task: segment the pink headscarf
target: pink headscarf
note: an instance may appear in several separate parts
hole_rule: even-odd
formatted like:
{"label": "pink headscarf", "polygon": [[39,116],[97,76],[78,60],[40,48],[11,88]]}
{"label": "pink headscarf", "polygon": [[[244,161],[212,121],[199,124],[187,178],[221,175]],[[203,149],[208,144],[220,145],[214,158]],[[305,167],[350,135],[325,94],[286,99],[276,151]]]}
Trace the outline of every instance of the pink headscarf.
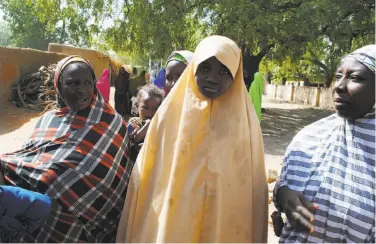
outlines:
{"label": "pink headscarf", "polygon": [[101,77],[97,83],[97,88],[103,97],[106,102],[109,102],[110,92],[110,83],[109,79],[110,73],[109,69],[104,69],[104,70]]}

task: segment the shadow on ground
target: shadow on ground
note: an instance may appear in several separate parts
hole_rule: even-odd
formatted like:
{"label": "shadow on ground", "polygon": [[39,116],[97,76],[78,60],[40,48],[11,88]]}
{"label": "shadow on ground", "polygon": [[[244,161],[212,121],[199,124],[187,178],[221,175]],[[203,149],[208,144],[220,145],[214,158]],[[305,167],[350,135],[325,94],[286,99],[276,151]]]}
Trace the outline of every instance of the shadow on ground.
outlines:
{"label": "shadow on ground", "polygon": [[28,122],[32,119],[40,117],[40,112],[29,110],[25,108],[20,108],[13,104],[14,103],[8,102],[10,103],[2,104],[0,106],[0,135],[3,135],[9,133],[18,129]]}
{"label": "shadow on ground", "polygon": [[310,124],[316,121],[333,114],[333,111],[311,108],[288,109],[272,108],[267,108],[265,113],[263,113],[262,118],[262,123],[261,125],[265,148],[265,153],[273,155],[283,155],[287,147],[293,138],[301,129]]}

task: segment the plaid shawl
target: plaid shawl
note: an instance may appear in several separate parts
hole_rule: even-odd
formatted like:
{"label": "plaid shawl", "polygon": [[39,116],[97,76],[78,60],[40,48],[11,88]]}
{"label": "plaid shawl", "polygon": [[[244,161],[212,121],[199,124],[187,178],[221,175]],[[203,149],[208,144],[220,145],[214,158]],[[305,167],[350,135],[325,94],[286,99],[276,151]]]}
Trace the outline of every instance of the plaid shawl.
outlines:
{"label": "plaid shawl", "polygon": [[[86,110],[78,112],[72,111],[65,106],[49,112],[40,118],[29,140],[20,150],[10,154],[1,155],[0,159],[4,169],[6,183],[18,186],[45,194],[55,200],[52,208],[52,212],[42,227],[31,235],[25,236],[22,241],[31,242],[114,242],[120,214],[122,210],[126,193],[129,176],[133,165],[128,159],[126,136],[126,124],[119,114],[114,111],[96,91],[91,104]],[[54,78],[59,79],[59,73]],[[78,58],[70,60],[76,62]]]}

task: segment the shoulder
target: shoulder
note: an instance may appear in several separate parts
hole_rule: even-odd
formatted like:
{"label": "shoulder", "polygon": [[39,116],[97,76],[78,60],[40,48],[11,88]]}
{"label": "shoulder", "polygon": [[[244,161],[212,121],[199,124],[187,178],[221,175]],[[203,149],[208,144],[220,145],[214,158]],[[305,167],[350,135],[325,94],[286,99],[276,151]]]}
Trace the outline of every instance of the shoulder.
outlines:
{"label": "shoulder", "polygon": [[287,148],[285,158],[292,154],[300,153],[308,154],[305,156],[311,155],[318,146],[322,143],[323,139],[327,138],[340,123],[341,119],[335,114],[334,114],[327,117],[317,121],[305,127],[297,133]]}
{"label": "shoulder", "polygon": [[305,127],[297,133],[293,140],[294,141],[298,140],[299,141],[303,140],[312,139],[313,140],[321,137],[325,135],[329,132],[333,131],[334,127],[336,127],[341,120],[336,114],[334,114],[319,120]]}

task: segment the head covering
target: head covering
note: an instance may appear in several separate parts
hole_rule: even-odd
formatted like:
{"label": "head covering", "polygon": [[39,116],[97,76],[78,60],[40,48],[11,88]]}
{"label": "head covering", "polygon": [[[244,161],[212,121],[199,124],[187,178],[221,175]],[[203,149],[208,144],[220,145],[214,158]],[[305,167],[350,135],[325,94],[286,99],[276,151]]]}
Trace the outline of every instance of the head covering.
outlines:
{"label": "head covering", "polygon": [[122,65],[122,66],[128,74],[131,74],[132,73],[132,69],[130,65]]}
{"label": "head covering", "polygon": [[[2,155],[0,159],[4,172],[6,184],[14,185],[45,194],[57,202],[47,220],[41,228],[32,234],[33,239],[25,242],[73,242],[113,242],[118,222],[118,217],[123,207],[129,173],[132,165],[128,163],[127,157],[126,124],[122,119],[102,97],[96,93],[89,108],[78,112],[65,107],[47,112],[37,123],[30,138],[22,148],[16,152]],[[67,64],[65,58],[57,67],[56,82],[60,72]]]}
{"label": "head covering", "polygon": [[[264,160],[263,142],[259,123],[243,81],[242,57],[240,48],[230,39],[220,36],[212,36],[205,39],[198,45],[192,61],[185,70],[177,84],[161,105],[151,123],[145,141],[133,170],[127,197],[117,235],[117,242],[263,242],[267,242],[267,232],[268,192]],[[214,56],[230,70],[234,78],[234,83],[225,94],[212,100],[203,96],[195,84],[194,76],[200,63]]]}
{"label": "head covering", "polygon": [[181,62],[187,65],[189,64],[192,58],[193,54],[193,53],[187,50],[182,50],[180,51],[173,51],[170,55],[167,60],[166,65],[171,61],[173,61],[173,60]]}
{"label": "head covering", "polygon": [[92,66],[90,62],[86,59],[77,55],[73,55],[64,58],[57,63],[54,76],[54,84],[55,92],[57,96],[57,107],[66,107],[66,104],[63,98],[60,93],[59,88],[59,83],[60,77],[63,71],[68,65],[72,63],[79,62],[86,63],[90,68],[91,74],[92,72],[94,82],[96,82],[96,79],[94,71]]}
{"label": "head covering", "polygon": [[100,93],[103,97],[106,102],[109,102],[110,94],[110,83],[109,76],[110,78],[110,73],[109,69],[104,69],[104,70],[101,77],[97,83],[96,86]]}
{"label": "head covering", "polygon": [[262,97],[264,86],[264,82],[261,73],[257,72],[254,75],[254,79],[249,90],[249,94],[251,98],[253,104],[259,120],[261,124],[261,119]]}
{"label": "head covering", "polygon": [[[375,155],[375,127],[376,123],[375,116],[375,107],[363,117],[351,122],[335,114],[320,120],[306,127],[297,134],[287,148],[280,177],[274,190],[274,196],[282,186],[286,186],[291,189],[300,192],[310,201],[317,204],[319,209],[315,211],[314,219],[315,231],[309,235],[298,231],[287,221],[284,226],[281,237],[280,243],[345,243],[375,243],[375,184],[376,180]],[[363,63],[372,70],[372,58],[375,53],[375,45],[369,45],[347,56],[352,57]],[[274,202],[277,209],[282,210],[275,197]]]}
{"label": "head covering", "polygon": [[156,80],[155,78],[154,85],[155,85],[159,88],[163,89],[165,86],[165,81],[166,77],[165,79],[166,69],[164,68],[162,68],[158,74]]}
{"label": "head covering", "polygon": [[376,45],[368,45],[358,49],[352,53],[345,57],[352,57],[354,58],[375,73],[375,65],[376,49]]}

